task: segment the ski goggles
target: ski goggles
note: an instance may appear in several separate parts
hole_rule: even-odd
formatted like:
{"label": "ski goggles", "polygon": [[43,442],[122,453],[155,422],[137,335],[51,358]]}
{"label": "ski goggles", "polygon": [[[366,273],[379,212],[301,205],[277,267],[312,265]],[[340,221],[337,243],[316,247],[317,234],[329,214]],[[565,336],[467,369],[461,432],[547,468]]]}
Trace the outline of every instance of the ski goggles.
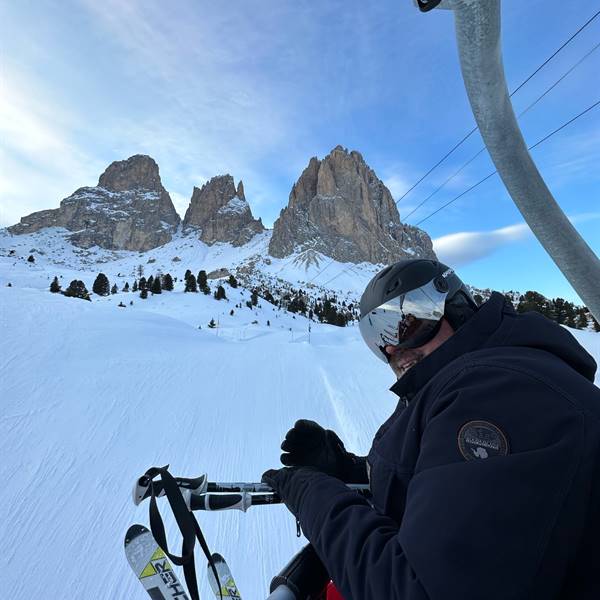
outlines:
{"label": "ski goggles", "polygon": [[423,345],[429,341],[437,334],[444,311],[445,303],[448,291],[440,292],[433,280],[423,286],[400,295],[386,302],[365,314],[359,322],[359,329],[364,340],[370,349],[382,360],[387,363],[390,357],[385,350],[385,346],[393,346],[397,348],[415,348]]}

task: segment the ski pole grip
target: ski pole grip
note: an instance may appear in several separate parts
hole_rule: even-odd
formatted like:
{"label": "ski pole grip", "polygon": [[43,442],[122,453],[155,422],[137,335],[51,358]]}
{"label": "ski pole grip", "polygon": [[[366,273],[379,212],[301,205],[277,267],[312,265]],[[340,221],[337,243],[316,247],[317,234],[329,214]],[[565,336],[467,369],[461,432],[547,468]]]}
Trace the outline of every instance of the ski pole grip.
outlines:
{"label": "ski pole grip", "polygon": [[274,577],[269,588],[271,593],[281,586],[285,586],[295,594],[296,600],[304,600],[308,598],[318,598],[321,593],[328,583],[330,578],[324,566],[315,551],[312,545],[308,544],[298,552],[282,570],[278,575]]}
{"label": "ski pole grip", "polygon": [[230,509],[235,509],[246,510],[245,495],[240,493],[224,494],[206,493],[204,494],[192,495],[190,505],[191,510],[203,510],[216,511]]}

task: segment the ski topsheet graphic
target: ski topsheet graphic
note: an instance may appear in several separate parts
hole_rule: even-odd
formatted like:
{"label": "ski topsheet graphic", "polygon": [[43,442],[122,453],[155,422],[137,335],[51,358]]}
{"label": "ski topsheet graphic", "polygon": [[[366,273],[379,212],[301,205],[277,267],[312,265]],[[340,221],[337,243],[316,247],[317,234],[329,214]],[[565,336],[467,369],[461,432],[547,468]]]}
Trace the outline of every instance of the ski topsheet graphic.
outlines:
{"label": "ski topsheet graphic", "polygon": [[238,590],[225,559],[219,553],[213,553],[212,558],[220,581],[217,583],[209,563],[207,567],[207,573],[210,586],[217,600],[220,600],[222,594],[223,600],[229,599],[232,600],[241,600],[241,596]]}
{"label": "ski topsheet graphic", "polygon": [[157,544],[149,530],[142,525],[137,524],[131,526],[128,530],[125,537],[125,554],[132,569],[146,590],[152,600],[190,600],[183,586],[179,581],[167,557]]}

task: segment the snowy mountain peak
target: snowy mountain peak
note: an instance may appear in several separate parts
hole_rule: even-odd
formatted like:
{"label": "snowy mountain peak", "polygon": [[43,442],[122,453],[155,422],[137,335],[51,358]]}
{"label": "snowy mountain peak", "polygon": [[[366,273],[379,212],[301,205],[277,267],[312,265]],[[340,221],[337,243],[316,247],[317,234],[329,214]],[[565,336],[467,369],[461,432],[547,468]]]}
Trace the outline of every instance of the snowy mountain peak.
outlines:
{"label": "snowy mountain peak", "polygon": [[99,178],[98,186],[80,188],[70,196],[62,200],[59,208],[36,212],[22,218],[20,223],[9,228],[9,232],[15,234],[27,234],[51,227],[62,227],[73,233],[68,238],[71,243],[81,248],[97,246],[110,250],[122,250],[145,251],[169,242],[181,222],[168,193],[162,185],[157,163],[150,156],[136,155],[126,160],[113,162]]}
{"label": "snowy mountain peak", "polygon": [[282,210],[274,226],[269,252],[272,256],[281,258],[309,248],[343,262],[390,263],[404,257],[435,258],[431,240],[424,231],[401,223],[397,208],[390,192],[357,151],[349,151],[338,144],[322,161],[313,156],[290,193],[288,206]]}
{"label": "snowy mountain peak", "polygon": [[260,219],[254,219],[249,205],[245,197],[243,185],[240,180],[236,190],[233,177],[229,174],[214,177],[200,188],[195,187],[183,222],[184,228],[195,228],[198,232],[198,236],[200,240],[210,245],[219,242],[231,243],[234,247],[246,244],[257,234],[263,232],[264,228]]}
{"label": "snowy mountain peak", "polygon": [[134,155],[125,160],[112,162],[99,179],[98,186],[116,192],[138,189],[154,190],[160,192],[164,189],[160,178],[158,165],[150,156],[144,155]]}

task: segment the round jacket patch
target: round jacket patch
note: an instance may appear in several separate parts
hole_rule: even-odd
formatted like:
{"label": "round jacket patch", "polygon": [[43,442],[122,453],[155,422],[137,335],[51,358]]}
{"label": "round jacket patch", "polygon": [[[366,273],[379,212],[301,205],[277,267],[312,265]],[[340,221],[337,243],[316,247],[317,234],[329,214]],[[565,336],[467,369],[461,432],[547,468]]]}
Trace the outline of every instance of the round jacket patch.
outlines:
{"label": "round jacket patch", "polygon": [[461,453],[466,460],[486,459],[495,456],[506,456],[509,451],[507,439],[503,432],[495,425],[486,421],[470,421],[463,425],[458,434],[458,445]]}

